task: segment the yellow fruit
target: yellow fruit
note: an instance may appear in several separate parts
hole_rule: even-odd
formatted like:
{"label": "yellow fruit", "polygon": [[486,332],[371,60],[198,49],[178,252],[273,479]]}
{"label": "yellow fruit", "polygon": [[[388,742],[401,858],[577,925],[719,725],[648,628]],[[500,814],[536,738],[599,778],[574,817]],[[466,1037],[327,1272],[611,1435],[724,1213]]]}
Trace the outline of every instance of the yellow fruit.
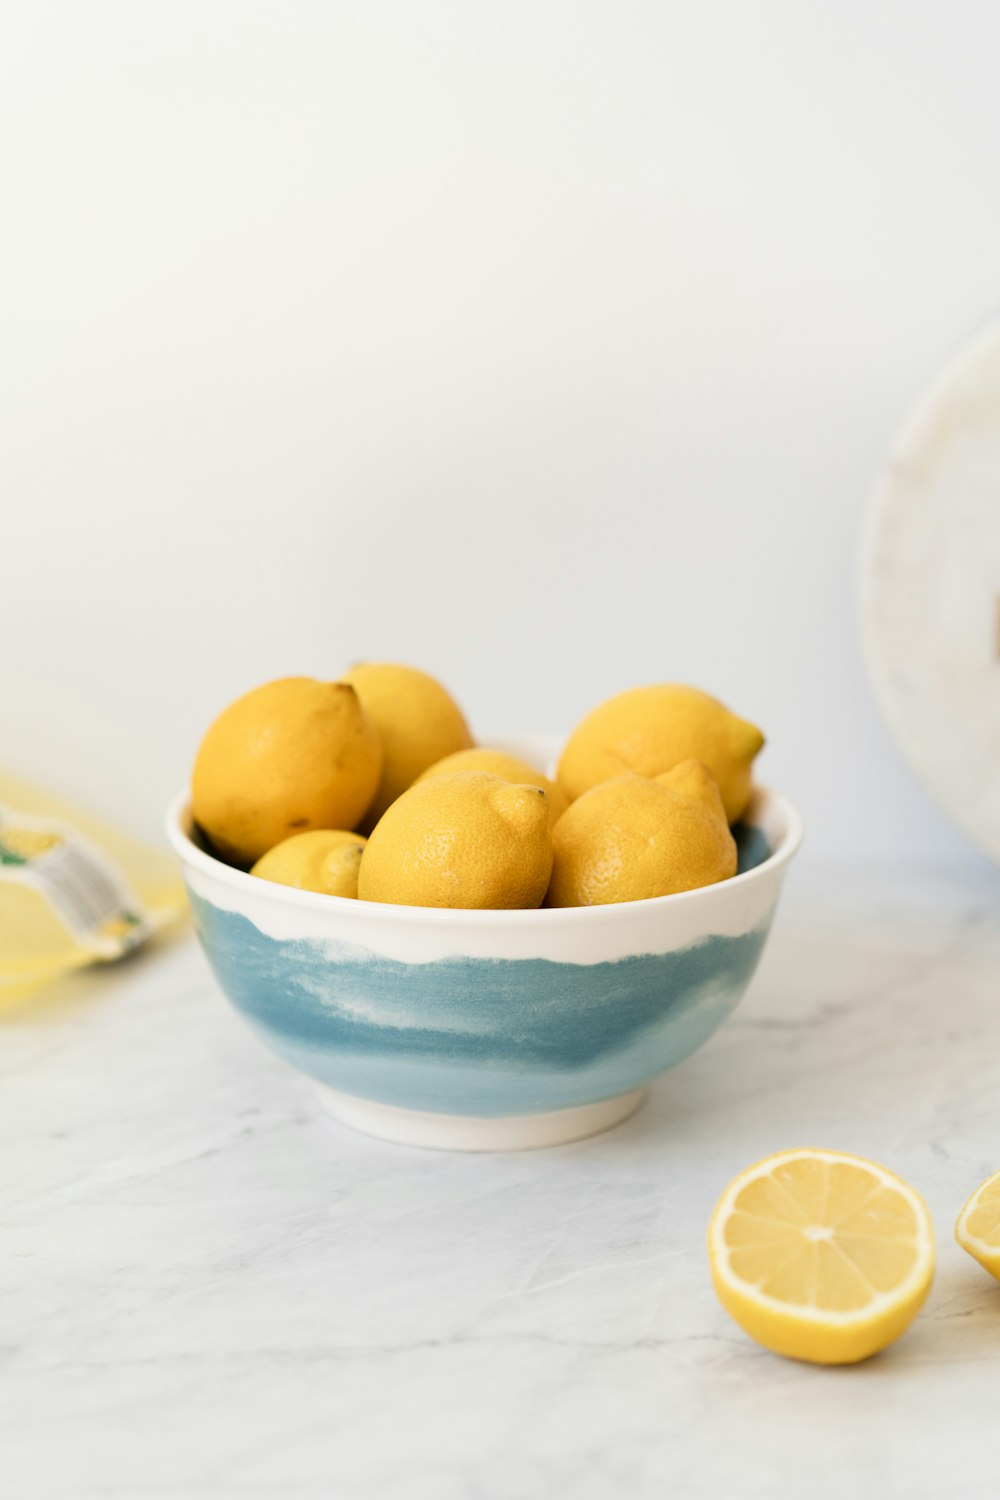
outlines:
{"label": "yellow fruit", "polygon": [[579,906],[633,901],[682,892],[727,879],[737,872],[737,852],[716,784],[706,767],[691,759],[653,780],[629,774],[601,783],[572,803],[553,831],[554,867],[546,904],[550,906]]}
{"label": "yellow fruit", "polygon": [[558,766],[557,779],[572,801],[597,784],[629,772],[653,778],[692,756],[706,764],[717,781],[729,821],[736,821],[745,810],[751,793],[752,762],[765,742],[760,730],[729,712],[719,701],[696,689],[680,685],[655,685],[627,691],[604,702],[583,719],[570,736]]}
{"label": "yellow fruit", "polygon": [[425,769],[455,751],[471,747],[473,741],[462,713],[443,686],[427,673],[397,664],[364,662],[352,668],[342,679],[356,688],[364,710],[377,728],[384,751],[380,781],[363,827],[372,828],[389,805],[405,791]]}
{"label": "yellow fruit", "polygon": [[955,1234],[958,1243],[996,1278],[1000,1281],[1000,1170],[985,1180],[967,1201],[956,1223]]}
{"label": "yellow fruit", "polygon": [[546,795],[540,787],[513,784],[482,772],[461,772],[429,779],[411,787],[388,808],[371,835],[361,861],[359,896],[365,900],[431,907],[494,909],[539,907],[545,893],[551,869],[552,853]]}
{"label": "yellow fruit", "polygon": [[419,782],[438,776],[463,771],[479,771],[498,776],[509,782],[539,786],[546,792],[549,802],[550,821],[553,825],[567,808],[569,800],[559,786],[526,762],[504,751],[480,747],[455,752],[432,765],[417,778]]}
{"label": "yellow fruit", "polygon": [[358,893],[358,876],[362,852],[366,842],[363,836],[354,832],[322,829],[294,835],[284,840],[266,853],[253,866],[250,873],[263,879],[301,889],[355,899]]}
{"label": "yellow fruit", "polygon": [[192,778],[193,817],[225,860],[248,866],[292,833],[318,828],[352,828],[364,814],[379,782],[381,750],[377,732],[361,708],[355,689],[344,682],[321,682],[304,676],[271,681],[231,703],[209,727],[198,752]]}
{"label": "yellow fruit", "polygon": [[724,1307],[749,1335],[776,1353],[820,1364],[854,1363],[881,1351],[906,1330],[926,1298],[933,1277],[935,1258],[933,1227],[925,1202],[909,1185],[883,1167],[861,1157],[823,1150],[803,1149],[782,1152],[758,1162],[732,1181],[717,1205],[708,1228],[708,1250],[714,1287]]}

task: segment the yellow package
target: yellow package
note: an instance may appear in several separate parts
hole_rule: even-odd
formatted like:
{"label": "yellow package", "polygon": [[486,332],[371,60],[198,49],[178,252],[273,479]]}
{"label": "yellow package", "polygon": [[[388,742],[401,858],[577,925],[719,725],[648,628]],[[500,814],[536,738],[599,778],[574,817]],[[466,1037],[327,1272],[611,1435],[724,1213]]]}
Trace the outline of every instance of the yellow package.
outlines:
{"label": "yellow package", "polygon": [[155,932],[180,916],[186,903],[173,858],[118,832],[35,787],[0,772],[0,1009],[69,970],[92,963],[113,961],[134,950]]}

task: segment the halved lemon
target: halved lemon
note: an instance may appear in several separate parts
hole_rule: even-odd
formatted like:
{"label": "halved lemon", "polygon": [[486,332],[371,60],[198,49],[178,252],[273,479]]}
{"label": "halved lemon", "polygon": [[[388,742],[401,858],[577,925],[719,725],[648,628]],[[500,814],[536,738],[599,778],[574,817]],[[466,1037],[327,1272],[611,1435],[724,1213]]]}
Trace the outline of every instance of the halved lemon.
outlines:
{"label": "halved lemon", "polygon": [[955,1237],[960,1246],[976,1259],[995,1277],[1000,1281],[1000,1170],[984,1181],[971,1196],[961,1211],[955,1226]]}
{"label": "halved lemon", "polygon": [[909,1185],[883,1167],[858,1156],[817,1149],[785,1150],[761,1161],[734,1178],[719,1200],[708,1227],[708,1250],[714,1286],[722,1304],[739,1325],[763,1346],[785,1356],[822,1364],[854,1363],[881,1351],[905,1331],[926,1298],[933,1277],[935,1258],[933,1228],[926,1204]]}

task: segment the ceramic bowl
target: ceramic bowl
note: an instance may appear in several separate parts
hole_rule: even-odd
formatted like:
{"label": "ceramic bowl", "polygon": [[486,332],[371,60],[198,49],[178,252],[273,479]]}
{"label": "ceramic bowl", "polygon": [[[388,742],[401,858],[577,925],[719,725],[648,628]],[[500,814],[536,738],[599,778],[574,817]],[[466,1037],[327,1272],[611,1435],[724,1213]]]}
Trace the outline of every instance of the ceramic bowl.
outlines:
{"label": "ceramic bowl", "polygon": [[[776,793],[759,788],[737,833],[740,873],[725,882],[682,894],[618,905],[553,910],[474,911],[395,906],[320,895],[268,882],[225,865],[200,846],[185,793],[171,807],[166,827],[182,866],[200,941],[224,993],[269,1048],[318,1083],[326,1106],[341,1121],[378,1136],[415,1145],[481,1150],[548,1146],[592,1134],[625,1119],[638,1105],[649,1082],[697,1049],[733,1011],[753,975],[769,931],[787,864],[800,844],[802,824],[793,808]],[[504,746],[541,767],[552,762],[547,741],[507,741]]]}

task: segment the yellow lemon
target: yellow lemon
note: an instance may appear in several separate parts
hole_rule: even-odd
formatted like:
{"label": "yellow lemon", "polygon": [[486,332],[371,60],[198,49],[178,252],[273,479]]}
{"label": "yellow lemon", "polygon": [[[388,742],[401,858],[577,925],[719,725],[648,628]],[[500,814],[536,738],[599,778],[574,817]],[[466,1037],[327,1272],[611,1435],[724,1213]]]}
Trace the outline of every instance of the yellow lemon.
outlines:
{"label": "yellow lemon", "polygon": [[737,852],[717,787],[708,769],[691,759],[654,780],[628,774],[599,784],[572,803],[553,829],[553,872],[546,905],[577,906],[626,902],[682,892],[726,879],[737,873]]}
{"label": "yellow lemon", "polygon": [[7,825],[0,833],[0,855],[5,854],[12,856],[17,861],[26,863],[38,858],[64,842],[60,835],[54,833],[14,827]]}
{"label": "yellow lemon", "polygon": [[583,719],[566,742],[556,776],[571,801],[605,780],[631,772],[651,778],[670,769],[680,761],[692,757],[706,763],[717,781],[729,821],[736,821],[745,810],[751,794],[752,762],[764,744],[763,734],[751,724],[728,711],[720,702],[695,688],[679,685],[654,685],[625,692],[604,702]]}
{"label": "yellow lemon", "polygon": [[955,1234],[958,1244],[977,1260],[992,1275],[1000,1281],[1000,1170],[981,1184],[965,1204],[955,1225]]}
{"label": "yellow lemon", "polygon": [[428,674],[404,665],[364,662],[349,670],[342,679],[355,687],[364,709],[378,730],[383,750],[381,778],[364,825],[367,830],[374,825],[389,805],[431,765],[455,751],[471,747],[473,740],[461,711],[443,686]]}
{"label": "yellow lemon", "polygon": [[804,1148],[775,1154],[747,1169],[731,1182],[719,1201],[708,1228],[708,1250],[713,1282],[722,1305],[749,1335],[776,1353],[820,1364],[851,1364],[881,1351],[906,1330],[926,1298],[933,1277],[935,1258],[933,1227],[925,1202],[909,1185],[883,1167],[858,1156]]}
{"label": "yellow lemon", "polygon": [[463,771],[479,771],[498,776],[507,781],[541,787],[548,797],[550,821],[553,825],[567,808],[568,799],[560,787],[528,763],[504,751],[481,746],[456,752],[433,764],[417,778],[418,782],[437,776]]}
{"label": "yellow lemon", "polygon": [[318,828],[352,828],[363,816],[374,794],[380,774],[381,750],[377,732],[363,711],[354,688],[343,682],[322,682],[306,677],[291,677],[260,686],[229,705],[211,725],[199,748],[192,777],[192,815],[221,855],[235,864],[249,865],[292,833]]}
{"label": "yellow lemon", "polygon": [[291,836],[268,851],[253,866],[250,873],[266,880],[306,890],[350,898],[357,898],[360,861],[366,841],[362,835],[350,831],[319,829]]}
{"label": "yellow lemon", "polygon": [[434,907],[495,909],[538,907],[543,899],[551,870],[552,852],[546,796],[540,787],[514,784],[482,772],[461,772],[429,779],[411,787],[391,805],[374,830],[362,855],[358,895],[365,900]]}

